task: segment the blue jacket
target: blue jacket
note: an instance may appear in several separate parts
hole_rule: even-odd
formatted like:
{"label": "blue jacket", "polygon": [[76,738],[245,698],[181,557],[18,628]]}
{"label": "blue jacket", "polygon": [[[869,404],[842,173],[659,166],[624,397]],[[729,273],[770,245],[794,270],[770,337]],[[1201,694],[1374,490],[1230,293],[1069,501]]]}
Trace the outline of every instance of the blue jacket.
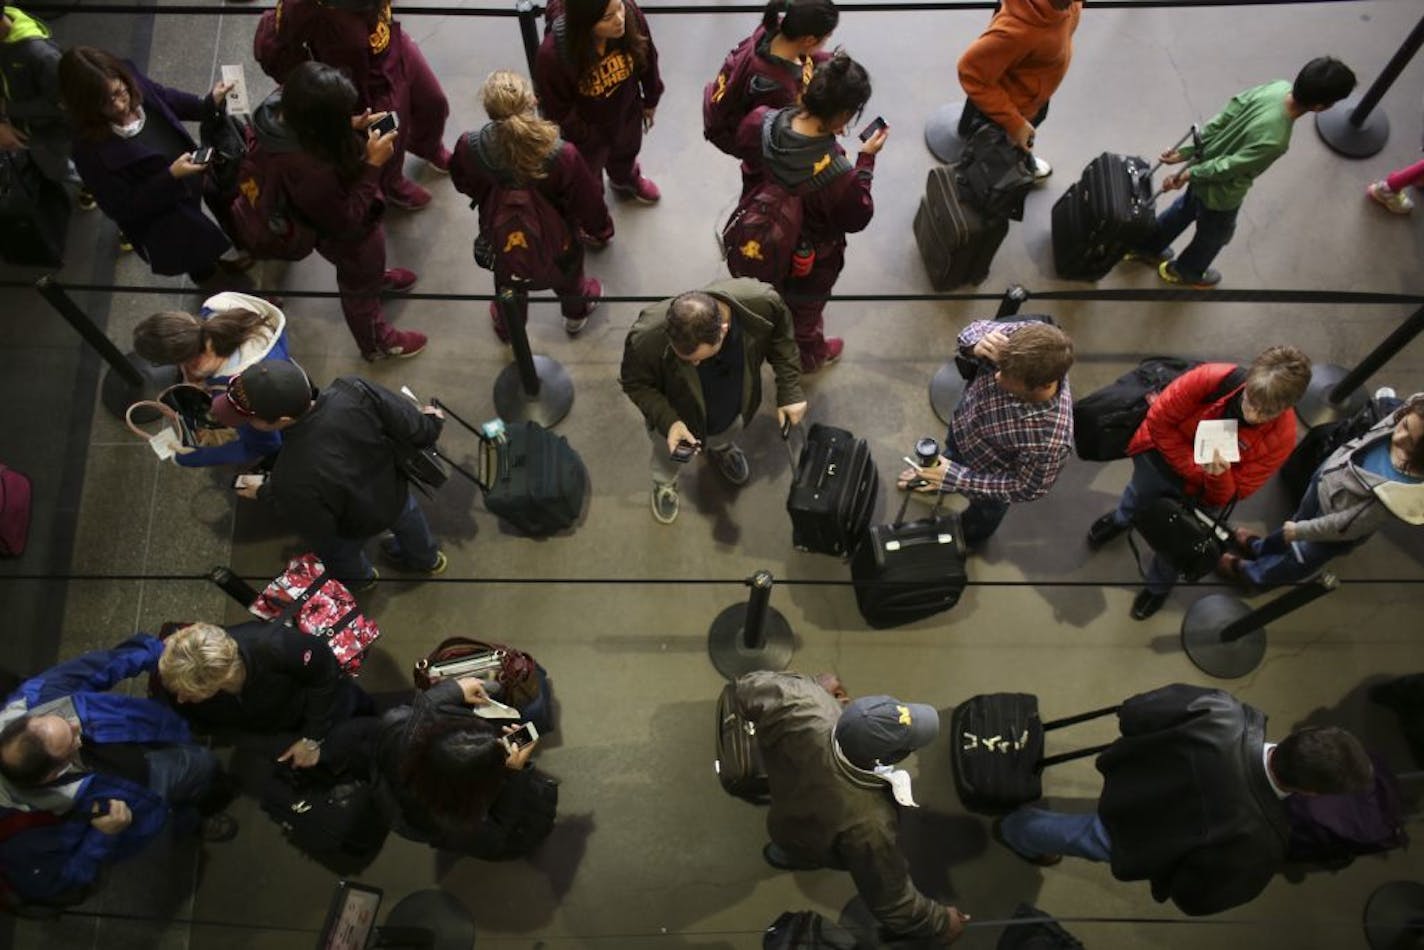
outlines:
{"label": "blue jacket", "polygon": [[[93,883],[102,864],[132,856],[161,831],[169,813],[169,803],[148,789],[120,777],[102,773],[88,773],[61,790],[73,798],[64,822],[28,830],[0,843],[0,868],[15,891],[26,899],[41,900]],[[192,740],[186,722],[168,708],[151,700],[106,692],[119,681],[154,669],[162,650],[161,640],[139,633],[112,650],[91,652],[59,665],[23,683],[9,698],[0,718],[8,720],[56,700],[70,700],[77,715],[85,738],[93,742],[188,743]],[[132,824],[118,835],[107,835],[91,827],[88,817],[96,803],[113,799],[123,800],[132,811]],[[32,797],[25,792],[6,788],[2,792],[11,799]],[[11,807],[27,808],[33,806],[11,800]]]}

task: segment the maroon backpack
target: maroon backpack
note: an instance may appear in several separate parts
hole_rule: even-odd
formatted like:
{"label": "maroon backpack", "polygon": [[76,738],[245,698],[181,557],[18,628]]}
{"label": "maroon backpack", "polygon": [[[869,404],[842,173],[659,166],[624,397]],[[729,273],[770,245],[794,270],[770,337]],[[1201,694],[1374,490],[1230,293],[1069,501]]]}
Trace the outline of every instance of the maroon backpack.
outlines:
{"label": "maroon backpack", "polygon": [[751,277],[780,288],[791,272],[792,258],[801,234],[803,219],[803,203],[799,190],[793,191],[768,176],[742,197],[722,231],[722,240],[729,272],[736,277]]}
{"label": "maroon backpack", "polygon": [[[567,261],[573,245],[573,235],[562,215],[535,185],[519,183],[487,153],[478,133],[470,133],[472,152],[480,166],[496,181],[480,209],[480,236],[475,245],[488,244],[497,285],[508,284],[513,278],[525,282],[533,289],[543,289],[558,283],[565,274]],[[559,139],[550,151],[547,163],[552,164],[563,144]]]}
{"label": "maroon backpack", "polygon": [[23,554],[27,541],[31,517],[32,498],[31,483],[29,477],[0,463],[0,556],[18,557]]}
{"label": "maroon backpack", "polygon": [[735,157],[734,144],[738,126],[748,112],[746,88],[751,70],[757,54],[757,43],[762,33],[761,29],[744,39],[728,53],[717,75],[704,87],[703,110],[704,137],[722,152]]}
{"label": "maroon backpack", "polygon": [[273,155],[297,150],[300,146],[278,119],[281,92],[279,88],[258,106],[252,121],[244,125],[245,151],[238,163],[237,192],[230,205],[230,217],[235,243],[257,259],[304,260],[313,250],[318,236],[316,231],[294,208],[284,190],[274,181],[270,171],[270,160]]}

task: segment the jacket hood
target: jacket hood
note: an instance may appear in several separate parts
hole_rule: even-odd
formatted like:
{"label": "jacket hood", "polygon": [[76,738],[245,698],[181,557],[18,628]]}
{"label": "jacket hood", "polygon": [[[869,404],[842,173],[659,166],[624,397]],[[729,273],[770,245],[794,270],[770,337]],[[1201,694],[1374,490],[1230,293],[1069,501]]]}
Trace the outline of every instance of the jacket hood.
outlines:
{"label": "jacket hood", "polygon": [[279,87],[263,100],[252,113],[252,121],[258,140],[264,149],[275,153],[296,151],[300,149],[300,144],[295,135],[284,122],[281,115],[281,91]]}
{"label": "jacket hood", "polygon": [[1007,17],[1021,22],[1027,27],[1045,27],[1055,25],[1073,15],[1073,6],[1061,10],[1054,7],[1051,0],[1002,0],[1002,7],[998,16]]}
{"label": "jacket hood", "polygon": [[[1424,524],[1424,482],[1416,483],[1402,482],[1383,478],[1360,467],[1356,460],[1361,450],[1373,445],[1381,439],[1388,439],[1395,425],[1395,412],[1390,412],[1366,433],[1337,451],[1347,456],[1351,472],[1379,501],[1392,514],[1408,524],[1415,525]],[[1325,467],[1332,465],[1332,460],[1326,460]]]}
{"label": "jacket hood", "polygon": [[223,292],[208,298],[202,306],[205,311],[213,312],[238,309],[253,312],[265,316],[272,329],[260,331],[239,346],[215,374],[213,378],[225,378],[237,375],[249,367],[267,358],[285,328],[285,318],[283,312],[266,300],[250,295],[234,292]]}
{"label": "jacket hood", "polygon": [[762,148],[768,169],[778,182],[791,189],[811,191],[822,187],[851,170],[851,166],[838,147],[834,136],[805,136],[793,130],[791,122],[798,109],[793,106],[766,112],[762,124]]}

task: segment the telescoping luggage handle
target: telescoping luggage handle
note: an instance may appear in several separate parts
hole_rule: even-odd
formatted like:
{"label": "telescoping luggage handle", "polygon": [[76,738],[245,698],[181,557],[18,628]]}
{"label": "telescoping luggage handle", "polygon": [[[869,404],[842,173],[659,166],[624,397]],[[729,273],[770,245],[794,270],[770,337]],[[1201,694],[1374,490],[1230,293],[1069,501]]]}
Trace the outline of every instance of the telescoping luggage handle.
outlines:
{"label": "telescoping luggage handle", "polygon": [[509,461],[507,455],[501,459],[497,441],[488,437],[482,431],[465,420],[439,399],[432,396],[430,404],[475,435],[481,443],[482,455],[482,472],[486,477],[482,478],[471,472],[442,452],[437,445],[432,446],[434,453],[454,469],[479,487],[482,492],[487,494],[498,481],[509,474]]}
{"label": "telescoping luggage handle", "polygon": [[[1045,733],[1049,731],[1066,727],[1117,713],[1120,709],[1121,705],[1114,705],[1071,716],[1058,719],[1043,723],[1042,728]],[[1107,750],[1113,743],[1103,744],[1042,758],[1035,767],[1035,771],[1041,771],[1045,768],[1082,758],[1096,755]]]}
{"label": "telescoping luggage handle", "polygon": [[[808,464],[814,461],[808,457],[798,461],[790,444],[790,434],[793,429],[802,431],[803,450],[809,447],[809,438],[804,428],[787,421],[780,426],[780,434],[788,456],[793,482],[797,481],[800,471],[800,466],[803,462]],[[819,492],[825,488],[825,482],[838,453],[834,445],[828,445],[824,459],[821,464],[815,488]]]}
{"label": "telescoping luggage handle", "polygon": [[[1192,139],[1194,156],[1199,155],[1203,146],[1199,126],[1194,123],[1189,129],[1174,145],[1171,151],[1176,151],[1188,138]],[[1147,176],[1149,180],[1164,163],[1160,156],[1147,172]],[[1165,188],[1160,187],[1153,191],[1151,198],[1153,202],[1164,193]]]}

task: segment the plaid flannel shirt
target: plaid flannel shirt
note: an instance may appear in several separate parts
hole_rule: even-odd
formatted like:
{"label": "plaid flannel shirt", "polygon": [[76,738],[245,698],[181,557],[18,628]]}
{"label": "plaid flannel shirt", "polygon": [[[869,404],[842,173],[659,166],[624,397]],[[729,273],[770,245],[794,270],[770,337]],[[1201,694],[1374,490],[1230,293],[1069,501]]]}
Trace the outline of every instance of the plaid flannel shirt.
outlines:
{"label": "plaid flannel shirt", "polygon": [[[958,454],[949,464],[941,490],[1009,502],[1031,501],[1047,493],[1066,464],[1073,442],[1071,390],[1065,376],[1056,395],[1048,401],[1031,404],[1005,391],[996,383],[992,366],[981,360],[981,371],[967,387],[951,419],[950,435]],[[958,336],[959,351],[972,359],[974,345],[986,334],[996,330],[1011,335],[1020,324],[1007,324],[987,320],[971,322]]]}

